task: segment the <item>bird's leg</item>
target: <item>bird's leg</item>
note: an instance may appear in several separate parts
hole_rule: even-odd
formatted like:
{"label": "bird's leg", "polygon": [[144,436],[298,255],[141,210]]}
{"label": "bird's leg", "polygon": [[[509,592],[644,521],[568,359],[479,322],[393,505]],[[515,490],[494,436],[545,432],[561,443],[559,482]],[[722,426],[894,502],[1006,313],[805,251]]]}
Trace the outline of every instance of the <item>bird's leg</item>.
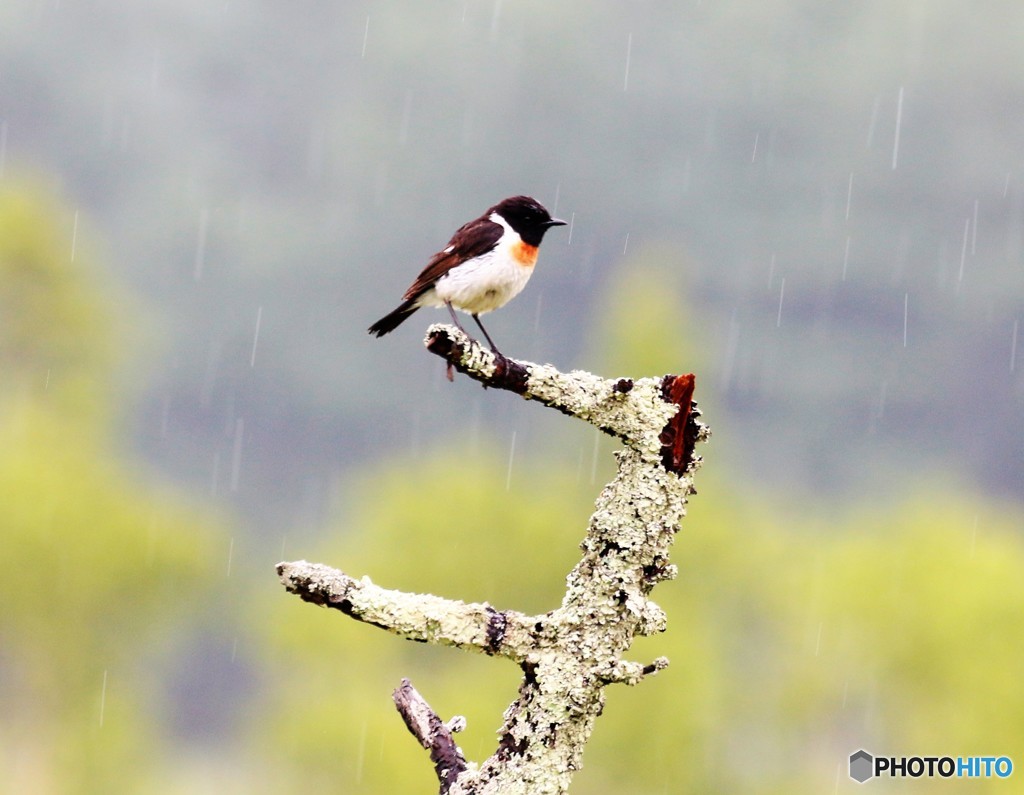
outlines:
{"label": "bird's leg", "polygon": [[[459,322],[456,315],[453,307],[450,301],[444,301],[449,311],[454,324],[458,329],[464,333],[466,333]],[[446,377],[449,382],[454,382],[454,371],[452,363],[449,362],[446,369]]]}
{"label": "bird's leg", "polygon": [[468,334],[458,321],[455,311],[450,301],[445,301],[445,304],[447,307],[453,322],[458,329],[468,336]]}
{"label": "bird's leg", "polygon": [[491,339],[488,333],[482,324],[479,318],[478,314],[472,314],[472,316],[483,333],[489,344],[493,353],[500,355],[500,352],[495,345]]}

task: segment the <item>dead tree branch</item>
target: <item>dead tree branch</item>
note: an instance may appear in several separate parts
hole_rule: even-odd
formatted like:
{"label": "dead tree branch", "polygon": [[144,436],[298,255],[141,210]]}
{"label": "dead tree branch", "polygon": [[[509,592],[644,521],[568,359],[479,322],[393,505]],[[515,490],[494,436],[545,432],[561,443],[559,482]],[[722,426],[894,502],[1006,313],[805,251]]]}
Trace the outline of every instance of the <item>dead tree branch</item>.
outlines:
{"label": "dead tree branch", "polygon": [[676,568],[668,562],[670,548],[692,490],[692,475],[701,460],[693,453],[695,444],[709,436],[692,401],[694,376],[607,380],[586,372],[563,373],[550,366],[513,360],[485,349],[453,326],[435,325],[429,328],[425,345],[455,369],[489,387],[508,390],[584,420],[623,441],[616,477],[600,493],[582,547],[583,557],[567,577],[567,590],[560,607],[537,617],[438,597],[387,590],[319,564],[279,563],[278,572],[286,588],[307,601],[327,606],[406,638],[460,647],[514,660],[524,672],[517,700],[506,710],[496,752],[479,766],[466,763],[444,724],[406,680],[394,696],[410,730],[431,753],[443,793],[458,795],[564,793],[581,762],[583,750],[604,703],[604,686],[613,683],[634,684],[668,666],[666,657],[644,664],[622,659],[635,637],[665,630],[664,611],[647,597],[658,582],[676,577]]}
{"label": "dead tree branch", "polygon": [[[410,731],[430,753],[440,784],[441,795],[448,793],[460,774],[468,768],[464,755],[453,740],[452,733],[459,729],[445,724],[407,679],[403,679],[401,686],[394,691],[393,697],[396,707]],[[461,727],[461,718],[456,726]]]}
{"label": "dead tree branch", "polygon": [[457,647],[505,657],[520,662],[533,646],[534,619],[514,611],[498,611],[486,604],[469,604],[432,595],[408,593],[381,588],[365,577],[357,580],[329,566],[301,561],[277,564],[277,572],[285,587],[305,601],[335,609],[355,619],[386,630],[407,639]]}

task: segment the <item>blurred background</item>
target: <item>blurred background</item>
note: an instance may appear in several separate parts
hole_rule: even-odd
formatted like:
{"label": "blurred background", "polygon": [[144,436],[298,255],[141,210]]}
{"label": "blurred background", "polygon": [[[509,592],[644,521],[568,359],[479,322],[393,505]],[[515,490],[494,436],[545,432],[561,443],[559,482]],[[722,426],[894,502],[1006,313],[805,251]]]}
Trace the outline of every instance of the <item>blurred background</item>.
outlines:
{"label": "blurred background", "polygon": [[[0,7],[0,380],[0,793],[434,792],[431,764],[395,715],[389,693],[407,675],[441,714],[468,716],[462,747],[475,760],[489,755],[520,672],[504,662],[404,642],[286,596],[272,569],[279,559],[317,559],[389,586],[538,612],[557,606],[596,494],[612,474],[615,443],[553,411],[455,379],[420,345],[425,327],[447,315],[426,309],[384,340],[365,334],[458,226],[508,194],[530,193],[572,224],[550,232],[528,289],[487,324],[508,355],[617,377],[696,372],[697,398],[714,433],[675,552],[681,576],[653,593],[670,617],[668,633],[636,643],[633,659],[669,655],[672,667],[635,689],[612,688],[574,793],[853,793],[845,760],[860,747],[880,755],[1008,755],[1024,766],[1024,637],[1024,10],[1016,0],[871,2],[474,3],[6,0]],[[935,792],[944,781],[872,782],[878,792]],[[950,783],[959,792],[1012,792],[1014,780]]]}

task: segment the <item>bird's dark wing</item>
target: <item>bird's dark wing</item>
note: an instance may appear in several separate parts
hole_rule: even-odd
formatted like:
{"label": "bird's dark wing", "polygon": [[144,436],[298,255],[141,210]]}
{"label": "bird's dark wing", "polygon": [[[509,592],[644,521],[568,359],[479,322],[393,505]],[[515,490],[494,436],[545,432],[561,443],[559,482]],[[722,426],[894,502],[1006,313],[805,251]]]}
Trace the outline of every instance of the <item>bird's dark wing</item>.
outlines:
{"label": "bird's dark wing", "polygon": [[482,255],[494,249],[504,232],[504,228],[486,217],[481,217],[462,226],[452,237],[445,249],[435,254],[403,296],[407,300],[416,298],[429,289],[452,268],[466,261]]}

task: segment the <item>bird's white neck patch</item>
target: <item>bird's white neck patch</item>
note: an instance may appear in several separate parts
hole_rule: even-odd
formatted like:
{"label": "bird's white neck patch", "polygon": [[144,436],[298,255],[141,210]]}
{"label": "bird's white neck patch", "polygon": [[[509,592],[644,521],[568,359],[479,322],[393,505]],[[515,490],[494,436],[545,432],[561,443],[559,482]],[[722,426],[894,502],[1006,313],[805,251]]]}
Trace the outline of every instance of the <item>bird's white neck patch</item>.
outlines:
{"label": "bird's white neck patch", "polygon": [[505,235],[514,235],[515,237],[510,240],[519,240],[519,235],[504,218],[497,212],[492,212],[489,217],[489,220],[502,226],[505,231]]}

